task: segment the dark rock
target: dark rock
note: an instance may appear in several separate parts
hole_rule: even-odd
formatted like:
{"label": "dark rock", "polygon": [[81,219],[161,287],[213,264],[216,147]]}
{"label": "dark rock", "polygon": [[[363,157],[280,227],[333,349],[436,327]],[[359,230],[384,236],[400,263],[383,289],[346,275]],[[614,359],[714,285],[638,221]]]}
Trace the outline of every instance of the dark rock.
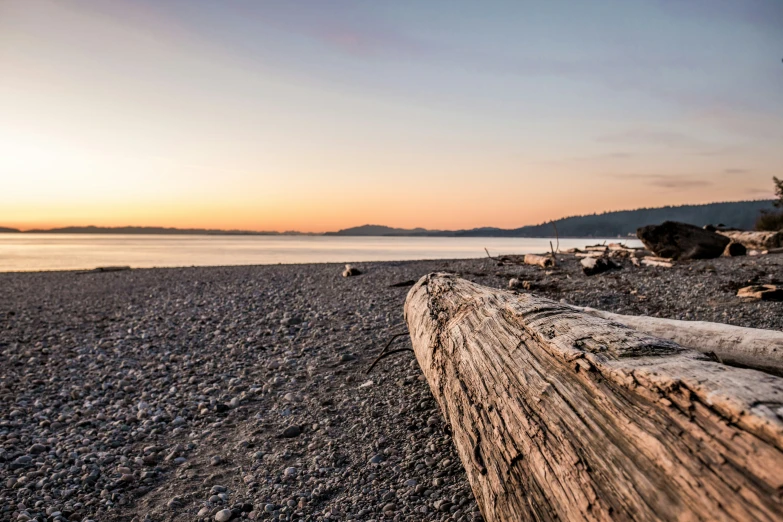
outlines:
{"label": "dark rock", "polygon": [[656,256],[678,260],[717,258],[721,256],[731,240],[725,236],[693,225],[671,221],[667,221],[659,225],[648,225],[637,230],[637,235],[647,248],[653,252]]}
{"label": "dark rock", "polygon": [[301,428],[298,426],[289,426],[289,427],[285,429],[282,433],[282,437],[287,438],[294,438],[299,436],[302,432]]}

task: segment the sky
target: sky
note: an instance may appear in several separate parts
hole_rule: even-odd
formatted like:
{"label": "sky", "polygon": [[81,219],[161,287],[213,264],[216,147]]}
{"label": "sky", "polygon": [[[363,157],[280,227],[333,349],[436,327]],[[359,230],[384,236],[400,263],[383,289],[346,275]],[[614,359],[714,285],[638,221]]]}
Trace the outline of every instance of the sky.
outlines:
{"label": "sky", "polygon": [[672,0],[426,1],[72,0],[0,0],[0,226],[26,228],[74,225],[191,227],[318,232],[365,224],[452,229],[492,226],[512,228],[570,215],[643,207],[772,197],[772,175],[783,176],[783,0]]}

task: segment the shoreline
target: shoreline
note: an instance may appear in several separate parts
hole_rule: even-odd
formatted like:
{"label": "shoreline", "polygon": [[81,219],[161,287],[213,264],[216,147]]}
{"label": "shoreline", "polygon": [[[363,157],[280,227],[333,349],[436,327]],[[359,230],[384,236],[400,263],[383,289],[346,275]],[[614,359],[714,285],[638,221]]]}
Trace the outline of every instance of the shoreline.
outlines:
{"label": "shoreline", "polygon": [[[14,518],[20,501],[31,514],[51,508],[84,519],[131,522],[145,520],[213,520],[217,510],[233,509],[241,519],[265,520],[332,516],[341,520],[477,521],[481,519],[447,429],[412,353],[402,353],[383,359],[368,376],[367,368],[403,322],[402,307],[409,286],[399,286],[434,271],[449,271],[484,285],[505,288],[512,277],[528,281],[533,292],[548,298],[619,313],[722,322],[743,326],[783,330],[783,302],[743,302],[736,297],[736,286],[752,281],[783,280],[783,256],[722,258],[677,264],[672,268],[637,268],[622,259],[623,269],[591,277],[583,276],[575,256],[561,255],[558,268],[546,271],[534,266],[499,266],[490,258],[355,263],[364,274],[343,279],[341,263],[164,268],[95,273],[76,278],[73,272],[0,272],[0,361],[6,369],[0,381],[0,519]],[[405,338],[394,347],[410,346]]]}
{"label": "shoreline", "polygon": [[[430,261],[441,259],[472,259],[484,257],[488,249],[491,254],[521,254],[550,251],[550,242],[557,243],[558,238],[418,238],[390,237],[300,238],[296,237],[251,239],[219,238],[212,236],[207,240],[192,237],[146,236],[103,236],[85,235],[77,238],[61,236],[52,239],[37,237],[4,242],[0,240],[0,272],[79,271],[90,270],[104,266],[129,266],[134,269],[206,266],[260,266],[284,264],[395,262]],[[560,249],[583,248],[588,244],[618,242],[615,238],[572,239],[560,238]],[[621,243],[637,246],[642,245],[638,239],[630,239]]]}

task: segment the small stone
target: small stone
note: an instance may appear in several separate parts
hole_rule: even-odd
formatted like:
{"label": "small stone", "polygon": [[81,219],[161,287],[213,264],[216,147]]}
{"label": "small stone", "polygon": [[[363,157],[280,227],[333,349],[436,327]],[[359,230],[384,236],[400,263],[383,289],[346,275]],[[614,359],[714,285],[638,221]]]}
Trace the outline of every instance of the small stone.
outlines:
{"label": "small stone", "polygon": [[340,362],[342,363],[349,362],[357,360],[357,356],[355,354],[349,353],[345,353],[340,356]]}
{"label": "small stone", "polygon": [[218,456],[212,456],[210,460],[210,465],[215,466],[222,464],[224,461],[222,457]]}
{"label": "small stone", "polygon": [[376,454],[376,455],[372,457],[369,461],[370,464],[379,464],[383,462],[385,457],[381,454]]}
{"label": "small stone", "polygon": [[284,473],[286,476],[293,477],[297,475],[298,471],[296,467],[289,467],[285,469]]}
{"label": "small stone", "polygon": [[388,504],[384,505],[382,510],[384,513],[389,512],[394,512],[396,509],[396,505],[393,503],[386,503]]}
{"label": "small stone", "polygon": [[216,522],[228,522],[232,517],[233,512],[229,509],[224,509],[222,510],[221,510],[216,513],[214,518]]}
{"label": "small stone", "polygon": [[298,426],[289,426],[283,431],[282,436],[285,438],[294,438],[299,436],[302,432],[301,433],[301,428]]}

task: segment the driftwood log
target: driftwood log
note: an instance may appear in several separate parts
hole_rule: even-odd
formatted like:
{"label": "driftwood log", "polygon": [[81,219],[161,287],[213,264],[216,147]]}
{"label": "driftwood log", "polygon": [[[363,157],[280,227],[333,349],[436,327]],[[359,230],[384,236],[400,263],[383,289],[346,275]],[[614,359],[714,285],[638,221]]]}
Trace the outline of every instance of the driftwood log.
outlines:
{"label": "driftwood log", "polygon": [[445,417],[483,515],[488,522],[531,520],[781,520],[783,516],[783,379],[757,371],[724,366],[695,351],[542,298],[483,287],[447,274],[430,274],[413,286],[405,302],[405,314],[416,356]]}
{"label": "driftwood log", "polygon": [[740,327],[726,324],[698,321],[686,321],[644,316],[630,316],[589,308],[573,307],[577,310],[621,324],[651,335],[676,342],[682,346],[707,354],[714,354],[722,362],[770,372],[783,376],[783,332],[770,330]]}
{"label": "driftwood log", "polygon": [[673,267],[673,260],[670,258],[663,258],[651,256],[641,258],[641,264],[648,266],[658,267],[669,268]]}
{"label": "driftwood log", "polygon": [[727,231],[719,230],[716,232],[729,238],[734,242],[742,244],[749,249],[754,249],[763,250],[783,247],[783,232],[767,231],[753,231],[733,230]]}
{"label": "driftwood log", "polygon": [[666,221],[659,225],[648,225],[637,230],[637,236],[649,250],[659,257],[672,258],[676,260],[703,259],[720,257],[731,240],[726,236],[689,224],[670,221]]}
{"label": "driftwood log", "polygon": [[530,265],[534,265],[546,268],[555,266],[555,261],[554,257],[548,255],[526,254],[524,257],[524,263]]}

